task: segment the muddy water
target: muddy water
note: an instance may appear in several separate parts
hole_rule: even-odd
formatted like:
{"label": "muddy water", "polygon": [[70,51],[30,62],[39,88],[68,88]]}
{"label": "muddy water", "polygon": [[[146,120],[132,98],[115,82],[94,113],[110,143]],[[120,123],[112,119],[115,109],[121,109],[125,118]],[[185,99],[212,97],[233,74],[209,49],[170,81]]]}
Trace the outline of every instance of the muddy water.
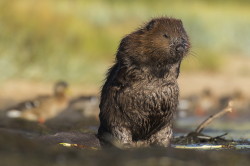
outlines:
{"label": "muddy water", "polygon": [[[123,150],[115,149],[95,150],[87,148],[71,147],[65,147],[56,143],[50,145],[37,142],[34,138],[40,137],[46,135],[52,135],[58,132],[65,132],[96,133],[98,126],[98,121],[94,118],[80,117],[77,111],[74,117],[72,113],[49,120],[43,124],[17,119],[8,119],[4,117],[0,117],[0,166],[17,166],[22,165],[26,166],[43,165],[64,166],[69,165],[75,166],[86,165],[110,165],[108,166],[119,165],[134,166],[141,165],[216,165],[248,165],[250,161],[250,122],[247,117],[237,117],[236,119],[228,118],[223,118],[215,120],[208,126],[204,129],[203,134],[213,137],[219,136],[228,133],[222,137],[228,140],[234,140],[233,146],[220,146],[220,144],[203,143],[201,144],[185,144],[179,145],[174,143],[168,148],[154,148]],[[207,116],[202,117],[188,116],[190,117],[177,118],[175,125],[175,138],[185,135],[194,130]]]}
{"label": "muddy water", "polygon": [[[69,165],[75,166],[86,165],[106,165],[110,166],[117,165],[133,166],[142,165],[202,165],[248,165],[250,161],[250,153],[249,144],[237,144],[237,139],[249,139],[249,128],[250,123],[246,121],[234,124],[231,120],[219,120],[207,127],[204,131],[204,133],[211,136],[215,136],[223,134],[227,132],[226,138],[232,138],[236,140],[237,148],[219,148],[214,145],[208,144],[201,144],[183,145],[187,148],[179,147],[173,143],[171,148],[153,148],[126,150],[113,149],[97,150],[92,150],[84,148],[68,147],[64,147],[58,144],[52,145],[47,145],[36,142],[32,138],[43,135],[55,133],[56,131],[55,124],[40,124],[22,121],[8,121],[1,118],[0,143],[0,166],[11,166],[22,165],[26,166],[43,165],[64,166]],[[191,117],[187,118],[179,119],[176,124],[176,128],[175,137],[186,134],[190,131],[194,130],[197,125],[202,121],[201,118]],[[92,132],[96,132],[97,126],[99,124],[94,124],[93,121],[87,122],[86,120],[74,124],[74,127],[70,128],[64,126],[59,130],[69,131]],[[201,148],[199,147],[210,145],[210,148]],[[242,126],[233,128],[229,126]]]}

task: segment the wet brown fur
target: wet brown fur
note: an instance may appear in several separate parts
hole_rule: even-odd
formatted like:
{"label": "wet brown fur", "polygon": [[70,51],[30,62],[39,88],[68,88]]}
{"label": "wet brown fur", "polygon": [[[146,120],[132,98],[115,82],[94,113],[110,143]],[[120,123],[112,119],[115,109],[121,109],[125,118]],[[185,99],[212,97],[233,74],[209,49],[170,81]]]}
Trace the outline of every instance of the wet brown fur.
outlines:
{"label": "wet brown fur", "polygon": [[188,37],[183,27],[181,20],[171,18],[163,17],[153,19],[142,27],[123,38],[118,49],[115,63],[110,69],[107,75],[106,81],[102,88],[101,95],[100,112],[99,116],[100,120],[100,126],[98,132],[98,137],[103,145],[113,145],[125,147],[146,146],[156,145],[167,146],[172,135],[172,128],[173,114],[175,113],[178,102],[179,90],[177,80],[179,74],[181,61],[188,52],[190,46]]}

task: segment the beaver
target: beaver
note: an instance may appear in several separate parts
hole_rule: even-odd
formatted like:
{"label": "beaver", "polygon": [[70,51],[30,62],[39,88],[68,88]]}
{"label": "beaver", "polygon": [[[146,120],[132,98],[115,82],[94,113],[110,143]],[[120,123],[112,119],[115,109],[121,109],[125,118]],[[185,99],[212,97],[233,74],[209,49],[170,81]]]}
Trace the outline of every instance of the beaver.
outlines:
{"label": "beaver", "polygon": [[123,38],[120,43],[116,56],[114,65],[108,71],[105,82],[101,90],[100,112],[99,114],[100,124],[97,135],[100,141],[102,146],[109,145],[114,146],[129,147],[150,146],[154,145],[168,147],[172,134],[172,130],[173,116],[176,111],[178,103],[179,90],[177,81],[180,71],[180,67],[182,60],[189,52],[190,44],[188,36],[184,28],[181,20],[167,17],[161,17],[153,19],[135,31]]}

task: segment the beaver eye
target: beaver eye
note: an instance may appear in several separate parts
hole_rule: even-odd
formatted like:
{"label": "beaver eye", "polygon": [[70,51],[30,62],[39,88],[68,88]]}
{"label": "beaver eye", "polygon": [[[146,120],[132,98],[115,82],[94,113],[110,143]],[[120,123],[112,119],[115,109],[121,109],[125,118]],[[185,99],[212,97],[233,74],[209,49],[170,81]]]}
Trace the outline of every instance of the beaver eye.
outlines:
{"label": "beaver eye", "polygon": [[166,38],[167,38],[171,37],[167,34],[162,35]]}

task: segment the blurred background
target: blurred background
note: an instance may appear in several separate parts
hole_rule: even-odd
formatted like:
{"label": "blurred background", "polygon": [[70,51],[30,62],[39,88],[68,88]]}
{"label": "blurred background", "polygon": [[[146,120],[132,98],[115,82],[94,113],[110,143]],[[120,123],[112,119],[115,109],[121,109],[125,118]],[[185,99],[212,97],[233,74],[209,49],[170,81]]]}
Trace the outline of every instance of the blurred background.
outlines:
{"label": "blurred background", "polygon": [[59,80],[64,80],[70,85],[72,97],[87,95],[98,96],[107,70],[112,64],[121,38],[154,17],[163,16],[169,16],[181,19],[190,38],[192,45],[192,49],[189,56],[184,60],[179,81],[181,92],[181,99],[179,109],[180,118],[189,115],[195,115],[200,116],[210,114],[219,110],[226,106],[227,102],[232,99],[236,101],[234,114],[229,115],[233,117],[249,115],[250,77],[250,2],[246,0],[229,0],[225,1],[219,0],[160,0],[156,1],[144,0],[125,0],[44,0],[40,1],[34,0],[0,0],[0,108],[4,109],[14,104],[41,94],[51,94],[54,83]]}

